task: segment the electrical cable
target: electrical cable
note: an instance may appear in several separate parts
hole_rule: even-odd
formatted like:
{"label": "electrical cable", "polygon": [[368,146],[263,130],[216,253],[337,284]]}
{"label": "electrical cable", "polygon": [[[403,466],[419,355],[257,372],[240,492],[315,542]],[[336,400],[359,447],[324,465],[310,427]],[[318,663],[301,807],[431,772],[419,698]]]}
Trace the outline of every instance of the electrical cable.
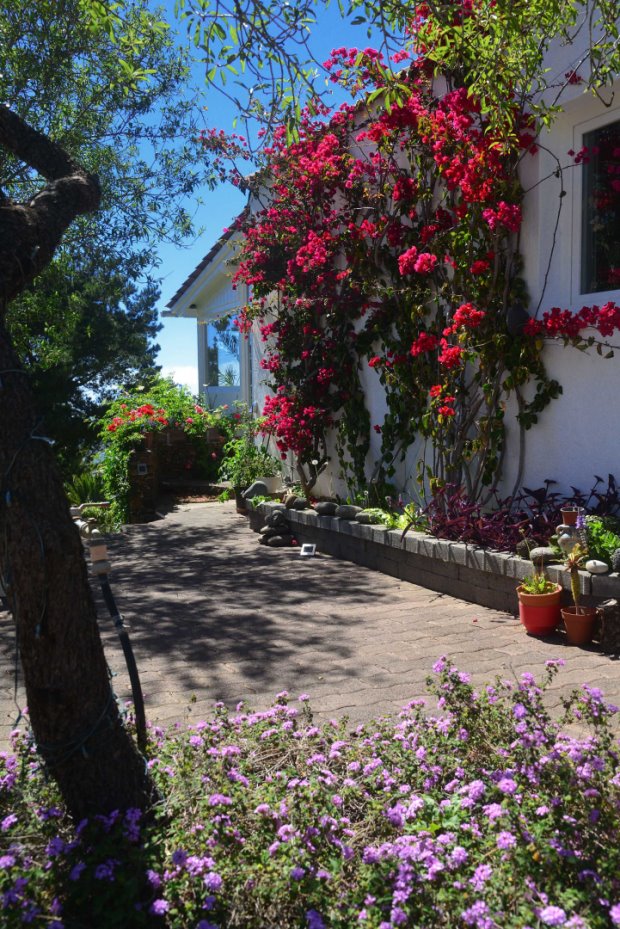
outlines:
{"label": "electrical cable", "polygon": [[146,724],[144,700],[136,661],[128,634],[124,625],[123,618],[117,608],[107,574],[103,573],[99,575],[101,589],[103,597],[118,634],[123,651],[130,679],[135,713],[137,741],[139,749],[144,752],[146,748]]}

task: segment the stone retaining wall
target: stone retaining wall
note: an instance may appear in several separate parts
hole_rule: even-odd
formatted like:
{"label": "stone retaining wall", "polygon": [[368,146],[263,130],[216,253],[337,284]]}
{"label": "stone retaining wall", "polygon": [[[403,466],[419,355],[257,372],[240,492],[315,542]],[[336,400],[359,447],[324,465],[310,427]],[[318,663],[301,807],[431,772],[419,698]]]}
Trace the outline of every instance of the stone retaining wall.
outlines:
{"label": "stone retaining wall", "polygon": [[[516,614],[518,607],[515,590],[522,578],[532,573],[533,567],[531,562],[512,555],[484,550],[471,545],[441,540],[411,530],[403,537],[402,531],[319,515],[310,509],[302,511],[287,510],[287,517],[298,543],[314,543],[319,551],[368,567],[397,578],[488,607]],[[594,575],[581,571],[580,578],[584,605],[594,604],[610,598],[620,599],[620,574]],[[548,578],[561,584],[565,590],[566,605],[571,603],[570,576],[561,566],[548,566],[547,571]],[[273,504],[264,503],[250,510],[250,525],[256,532],[263,526]]]}

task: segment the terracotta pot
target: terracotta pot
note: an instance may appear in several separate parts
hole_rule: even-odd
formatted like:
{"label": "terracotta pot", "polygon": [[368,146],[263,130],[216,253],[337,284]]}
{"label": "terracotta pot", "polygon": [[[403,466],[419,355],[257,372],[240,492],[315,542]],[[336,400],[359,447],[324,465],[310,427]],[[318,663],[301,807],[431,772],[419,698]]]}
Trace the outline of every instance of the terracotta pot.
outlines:
{"label": "terracotta pot", "polygon": [[563,524],[567,526],[575,526],[579,512],[578,508],[570,508],[568,509],[561,509]]}
{"label": "terracotta pot", "polygon": [[597,612],[595,607],[580,607],[578,613],[576,606],[562,608],[561,613],[569,643],[576,645],[582,645],[590,643],[593,636]]}
{"label": "terracotta pot", "polygon": [[561,616],[560,609],[560,601],[562,588],[558,583],[554,591],[544,594],[527,594],[521,586],[517,588],[520,620],[529,635],[540,636],[548,635],[556,629],[560,621]]}

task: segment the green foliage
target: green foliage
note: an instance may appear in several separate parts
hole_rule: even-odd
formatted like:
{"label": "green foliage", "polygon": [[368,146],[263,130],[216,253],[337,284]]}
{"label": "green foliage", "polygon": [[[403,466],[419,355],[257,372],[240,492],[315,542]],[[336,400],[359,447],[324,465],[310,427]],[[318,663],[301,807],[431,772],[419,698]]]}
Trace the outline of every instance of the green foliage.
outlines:
{"label": "green foliage", "polygon": [[235,490],[246,490],[253,482],[262,477],[270,477],[278,475],[281,470],[280,461],[272,456],[263,445],[257,445],[251,435],[245,435],[231,439],[223,448],[223,459],[219,474],[219,480],[229,480]]}
{"label": "green foliage", "polygon": [[260,495],[251,498],[247,501],[252,507],[254,509],[258,508],[262,503],[269,502],[272,498],[268,496]]}
{"label": "green foliage", "polygon": [[119,270],[102,254],[98,260],[88,257],[78,263],[65,254],[60,256],[37,278],[36,282],[8,306],[7,326],[16,350],[31,377],[38,412],[43,416],[48,434],[55,440],[57,455],[66,474],[72,473],[97,442],[96,422],[102,414],[104,404],[116,390],[119,383],[131,385],[152,377],[156,370],[155,357],[158,347],[153,341],[159,329],[156,305],[160,290],[154,285],[139,286],[124,270]]}
{"label": "green foliage", "polygon": [[105,500],[106,486],[102,475],[100,471],[91,468],[80,473],[73,475],[70,481],[65,484],[65,490],[69,503],[73,506],[78,506],[84,503],[97,502],[101,502]]}
{"label": "green foliage", "polygon": [[[204,126],[202,104],[191,86],[188,60],[159,11],[153,11],[147,0],[128,0],[111,4],[86,0],[37,0],[36,4],[21,0],[5,0],[0,9],[0,45],[3,49],[0,79],[0,94],[28,123],[56,141],[87,170],[98,175],[102,188],[102,206],[98,215],[77,220],[65,236],[63,248],[78,265],[85,253],[117,258],[119,268],[140,271],[153,265],[152,243],[165,238],[181,242],[192,229],[186,199],[211,177],[198,156],[198,134]],[[39,180],[4,151],[0,153],[0,174],[4,193],[19,201],[27,200],[39,186]]]}
{"label": "green foliage", "polygon": [[180,429],[193,440],[197,456],[209,454],[204,440],[209,430],[214,429],[224,437],[232,433],[234,420],[227,416],[224,406],[213,410],[205,410],[186,387],[175,384],[172,379],[158,376],[145,384],[122,392],[109,404],[99,423],[99,436],[104,446],[104,455],[101,467],[107,499],[111,501],[113,519],[118,523],[127,522],[130,486],[128,475],[129,461],[137,446],[148,432],[159,433],[167,429]]}
{"label": "green foliage", "polygon": [[590,558],[605,562],[610,568],[613,554],[620,546],[620,535],[618,531],[620,527],[617,519],[609,517],[586,516],[586,534],[588,554]]}
{"label": "green foliage", "polygon": [[245,404],[236,402],[230,421],[232,430],[229,440],[223,447],[223,457],[218,475],[219,480],[230,481],[234,490],[238,492],[247,489],[257,478],[278,476],[281,472],[281,462],[270,454],[265,446],[257,443],[256,438],[261,428],[261,420],[253,417]]}
{"label": "green foliage", "polygon": [[[429,713],[422,700],[411,700],[395,720],[384,718],[348,732],[346,722],[315,725],[305,694],[296,706],[283,691],[269,710],[256,713],[242,704],[232,713],[219,703],[211,720],[167,733],[151,728],[148,762],[162,798],[149,821],[136,810],[106,816],[74,829],[64,817],[55,791],[25,740],[16,741],[17,756],[0,756],[0,813],[4,842],[0,886],[4,898],[3,925],[12,929],[36,906],[41,924],[55,918],[72,927],[95,921],[98,929],[129,929],[161,923],[171,929],[348,929],[359,924],[375,929],[392,925],[446,927],[485,925],[510,929],[554,925],[606,929],[620,919],[618,894],[620,805],[618,757],[609,708],[596,688],[585,686],[566,700],[560,721],[550,719],[545,693],[561,662],[548,662],[543,681],[526,672],[516,684],[499,678],[491,685],[473,688],[468,675],[441,657],[427,686],[438,707]],[[562,729],[578,724],[580,736],[568,736]]]}
{"label": "green foliage", "polygon": [[558,584],[550,580],[542,573],[536,573],[523,578],[520,585],[524,592],[528,594],[533,594],[542,595],[555,592]]}

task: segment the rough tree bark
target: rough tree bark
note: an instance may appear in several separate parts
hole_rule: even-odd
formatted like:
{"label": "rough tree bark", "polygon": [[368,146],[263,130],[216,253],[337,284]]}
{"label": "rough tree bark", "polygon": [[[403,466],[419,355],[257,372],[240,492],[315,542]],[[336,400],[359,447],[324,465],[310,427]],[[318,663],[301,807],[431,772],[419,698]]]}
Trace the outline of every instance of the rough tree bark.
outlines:
{"label": "rough tree bark", "polygon": [[153,789],[142,759],[121,720],[112,695],[80,538],[70,514],[58,468],[42,422],[38,418],[27,378],[14,351],[5,326],[6,305],[49,263],[68,225],[80,214],[97,210],[100,198],[98,181],[77,166],[61,148],[32,128],[5,106],[0,105],[0,145],[39,173],[48,182],[28,204],[11,202],[0,190],[0,571],[16,626],[32,730],[40,753],[58,784],[70,813],[77,818],[134,806],[145,808],[153,798]]}

